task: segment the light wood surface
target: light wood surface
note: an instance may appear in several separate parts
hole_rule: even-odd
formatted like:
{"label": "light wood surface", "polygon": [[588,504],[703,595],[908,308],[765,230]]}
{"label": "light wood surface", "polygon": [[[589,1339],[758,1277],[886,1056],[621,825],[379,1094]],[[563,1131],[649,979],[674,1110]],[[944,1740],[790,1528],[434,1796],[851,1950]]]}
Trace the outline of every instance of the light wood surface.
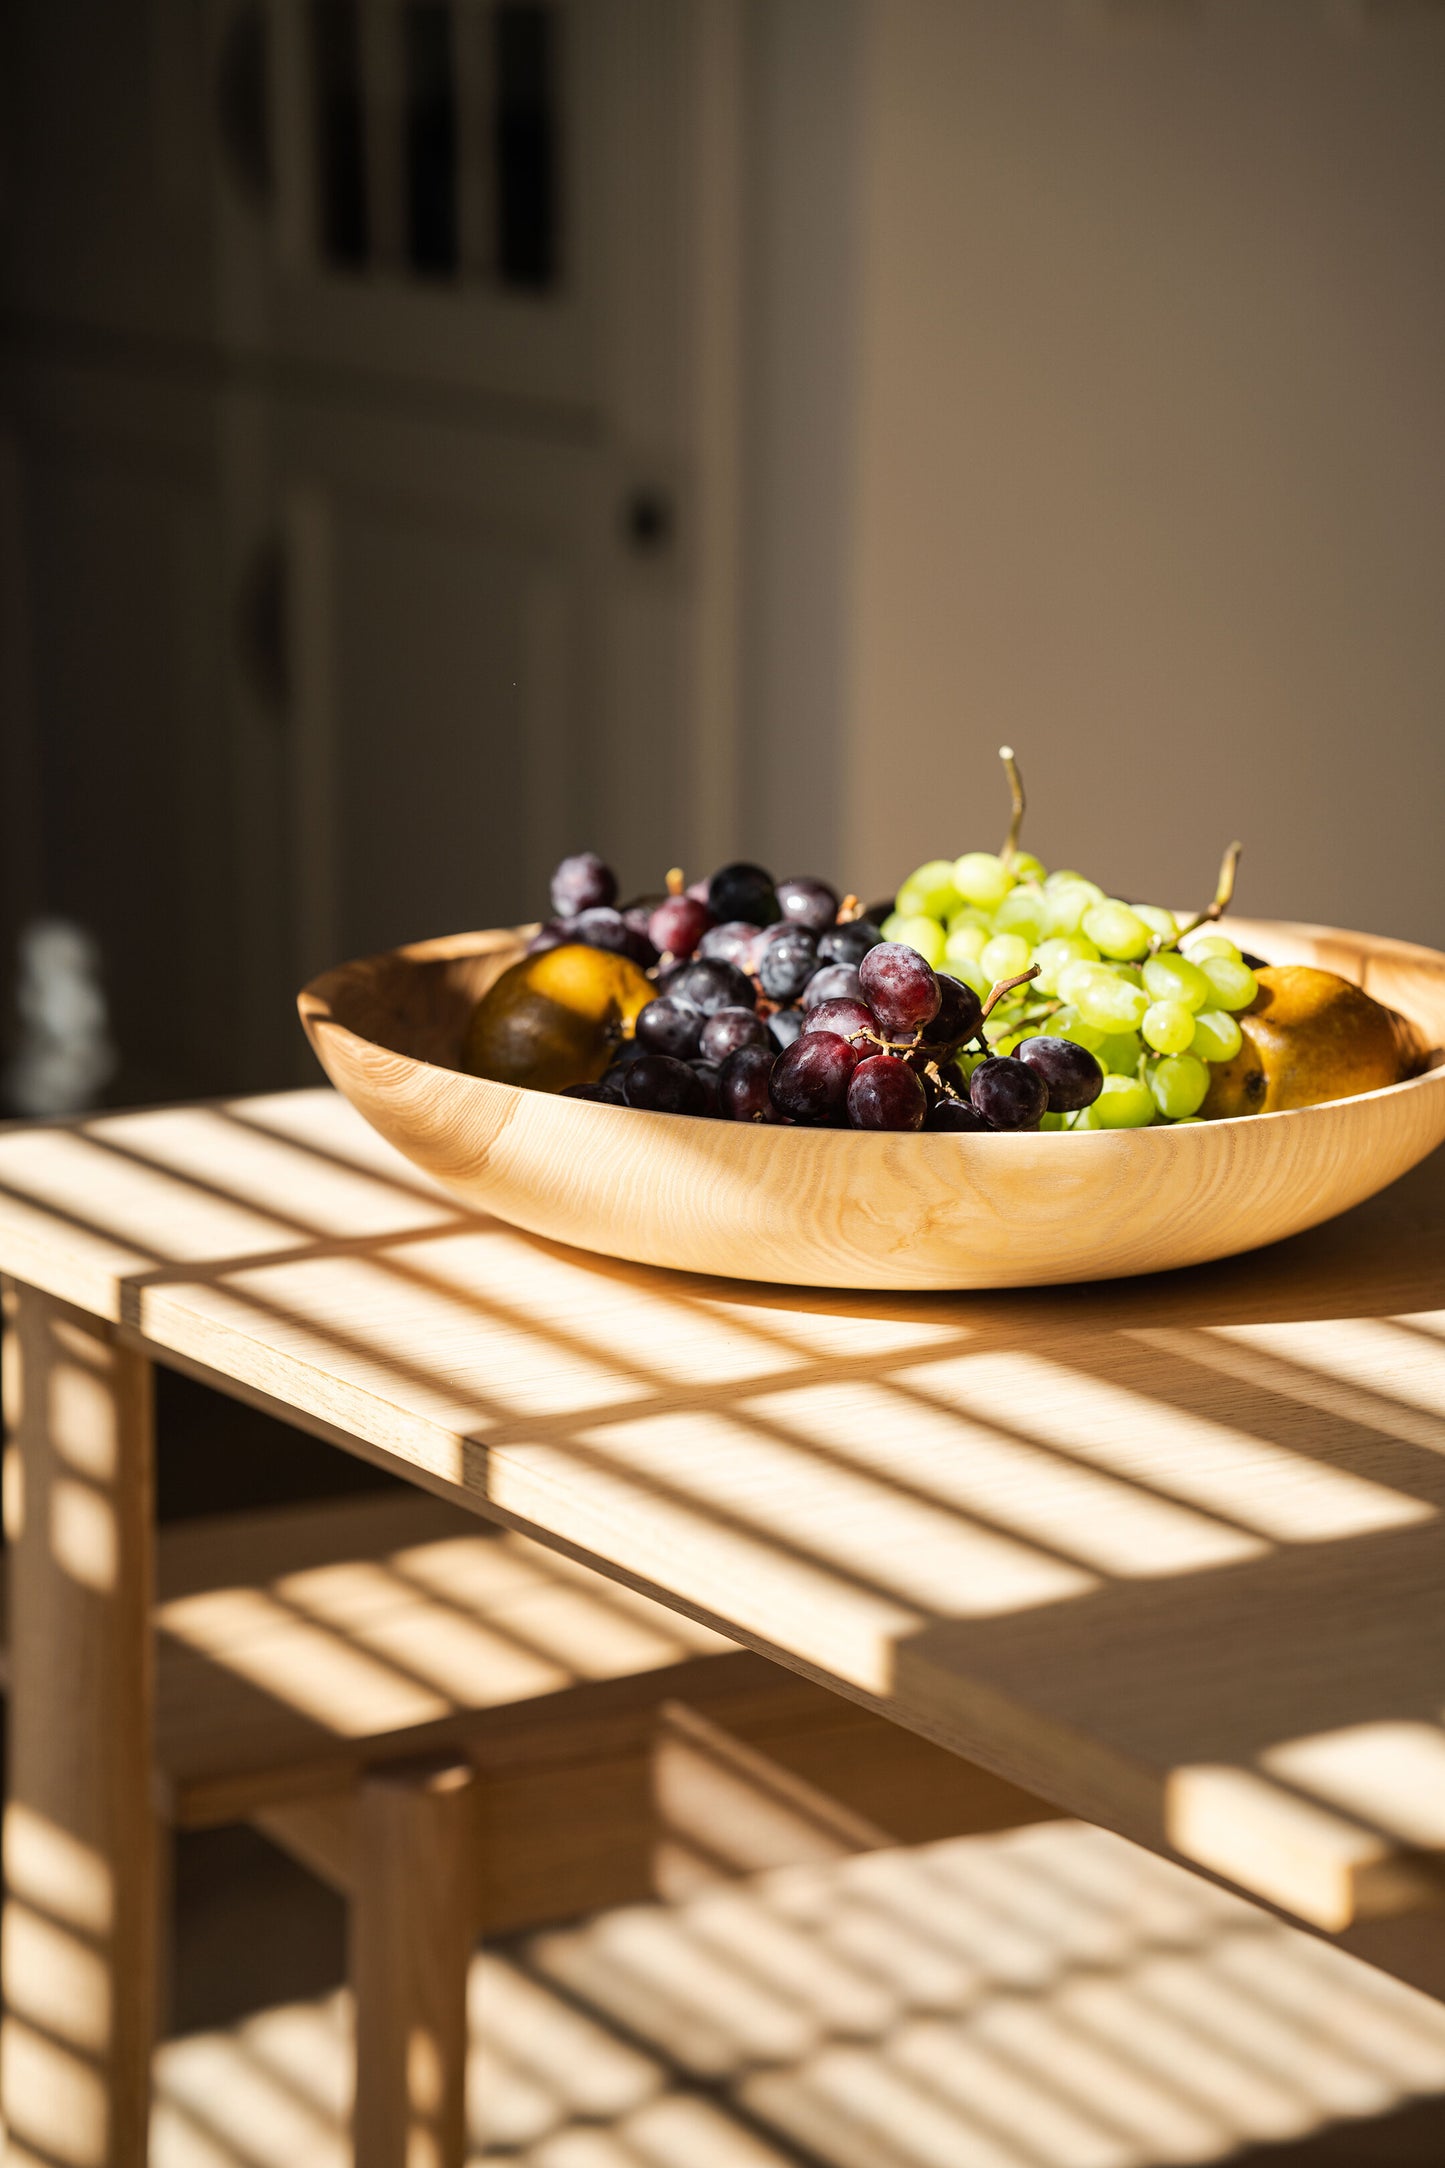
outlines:
{"label": "light wood surface", "polygon": [[1329,1929],[1433,1898],[1441,1886],[1445,1681],[1445,1309],[1445,1160],[1437,1158],[1348,1217],[1272,1251],[1208,1268],[1088,1289],[965,1296],[838,1296],[741,1286],[602,1261],[462,1213],[399,1160],[337,1096],[323,1092],[124,1115],[0,1135],[0,1265],[118,1322],[121,1341],[222,1383],[470,1508],[550,1543],[1075,1812],[1197,1862]]}
{"label": "light wood surface", "polygon": [[[1276,1241],[1348,1209],[1398,1177],[1445,1138],[1445,1065],[1383,1091],[1285,1113],[1142,1131],[972,1136],[821,1131],[710,1121],[570,1100],[459,1073],[466,1022],[477,996],[522,950],[516,928],[427,943],[343,966],[316,980],[300,997],[301,1016],[326,1073],[381,1134],[464,1203],[555,1240],[644,1263],[806,1286],[921,1289],[1055,1284],[1178,1268]],[[1396,942],[1319,927],[1238,920],[1228,930],[1274,963],[1314,962],[1354,980],[1417,1023],[1432,1051],[1445,1042],[1445,955]]]}
{"label": "light wood surface", "polygon": [[445,1758],[389,1765],[362,1780],[356,1805],[358,1870],[350,1911],[351,1973],[357,2017],[353,2168],[463,2168],[465,2149],[466,1993],[475,1917],[467,1885],[475,1854],[475,1773],[467,1762]]}
{"label": "light wood surface", "polygon": [[157,1961],[157,1832],[149,1796],[153,1438],[150,1364],[102,1325],[29,1288],[7,1293],[5,1523],[11,1555],[10,1595],[28,1630],[13,1651],[8,1732],[8,1796],[4,1821],[3,2119],[15,2168],[145,2168]]}

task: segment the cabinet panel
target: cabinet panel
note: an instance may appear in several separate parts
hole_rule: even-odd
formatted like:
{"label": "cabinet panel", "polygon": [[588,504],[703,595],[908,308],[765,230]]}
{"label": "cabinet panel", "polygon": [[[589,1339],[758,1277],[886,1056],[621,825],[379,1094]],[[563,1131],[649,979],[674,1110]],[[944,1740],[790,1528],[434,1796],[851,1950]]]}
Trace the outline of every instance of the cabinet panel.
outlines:
{"label": "cabinet panel", "polygon": [[20,922],[46,911],[75,919],[98,940],[121,1065],[115,1090],[131,1100],[232,1085],[239,1033],[230,977],[237,944],[228,781],[229,746],[218,671],[223,639],[219,504],[206,430],[195,410],[153,413],[154,433],[136,432],[133,411],[122,425],[103,397],[58,399],[53,390],[44,421],[32,412],[16,443],[18,557],[7,577],[22,584],[27,640],[25,699],[29,747],[27,801],[7,807],[7,827],[24,830],[26,870],[6,902],[10,954]]}

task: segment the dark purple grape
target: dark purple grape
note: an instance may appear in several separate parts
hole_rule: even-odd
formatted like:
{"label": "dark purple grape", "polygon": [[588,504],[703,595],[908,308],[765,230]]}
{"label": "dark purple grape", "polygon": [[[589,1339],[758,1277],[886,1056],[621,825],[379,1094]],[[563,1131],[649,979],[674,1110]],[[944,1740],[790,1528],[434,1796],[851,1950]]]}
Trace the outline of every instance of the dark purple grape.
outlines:
{"label": "dark purple grape", "polygon": [[602,1081],[594,1083],[581,1083],[563,1087],[559,1095],[576,1099],[580,1099],[602,1103],[616,1103],[616,1097],[612,1090]]}
{"label": "dark purple grape", "polygon": [[699,1052],[706,1061],[720,1064],[740,1048],[748,1045],[767,1048],[772,1054],[767,1024],[754,1010],[738,1007],[718,1010],[706,1019],[702,1026]]}
{"label": "dark purple grape", "polygon": [[638,1014],[634,1027],[637,1041],[646,1052],[668,1055],[677,1060],[689,1060],[698,1054],[703,1019],[695,1007],[670,995],[662,995],[647,1004]]}
{"label": "dark purple grape", "polygon": [[708,1117],[719,1118],[721,1114],[720,1091],[720,1065],[701,1060],[694,1060],[689,1065],[702,1086],[704,1103],[701,1111]]}
{"label": "dark purple grape", "polygon": [[806,1032],[779,1056],[773,1068],[770,1089],[775,1108],[802,1123],[823,1124],[841,1114],[846,1104],[849,1085],[857,1060],[857,1052],[848,1041],[835,1033]]}
{"label": "dark purple grape", "polygon": [[923,1030],[922,1042],[931,1048],[952,1050],[973,1037],[982,1023],[982,1002],[971,987],[947,974],[936,975],[940,991],[939,1011]]}
{"label": "dark purple grape", "polygon": [[799,1004],[809,1011],[822,1002],[833,1000],[862,1000],[862,987],[857,969],[854,965],[832,963],[815,970],[804,989]]}
{"label": "dark purple grape", "polygon": [[924,1125],[928,1131],[979,1133],[987,1131],[990,1126],[967,1099],[950,1094],[937,1098],[929,1112]]}
{"label": "dark purple grape", "polygon": [[699,942],[696,953],[700,959],[725,961],[744,971],[750,969],[754,951],[761,930],[755,923],[736,920],[709,927]]}
{"label": "dark purple grape", "polygon": [[620,1093],[622,1073],[625,1069],[645,1056],[650,1050],[633,1040],[626,1040],[614,1052],[602,1082],[615,1086]]}
{"label": "dark purple grape", "polygon": [[669,994],[687,1002],[709,1017],[725,1007],[752,1008],[755,1003],[755,990],[750,980],[737,968],[720,959],[693,961],[669,983]]}
{"label": "dark purple grape", "polygon": [[784,1050],[794,1044],[805,1028],[806,1014],[800,1007],[790,1006],[778,1010],[768,1020],[768,1029],[775,1046]]}
{"label": "dark purple grape", "polygon": [[836,963],[857,966],[868,951],[879,944],[882,938],[879,928],[871,919],[862,918],[833,926],[820,935],[818,949],[820,963]]}
{"label": "dark purple grape", "polygon": [[819,933],[835,924],[840,899],[829,885],[814,877],[790,877],[777,884],[776,892],[781,917],[815,933]]}
{"label": "dark purple grape", "polygon": [[825,1001],[806,1011],[803,1032],[830,1031],[847,1038],[860,1033],[876,1034],[876,1027],[871,1010],[860,1000],[843,998]]}
{"label": "dark purple grape", "polygon": [[572,923],[567,920],[552,919],[543,923],[527,943],[526,954],[537,954],[574,941],[578,938]]}
{"label": "dark purple grape", "polygon": [[595,906],[580,912],[574,923],[574,938],[584,944],[606,951],[625,955],[645,969],[653,959],[654,952],[646,938],[629,927],[622,914],[610,906]]}
{"label": "dark purple grape", "polygon": [[789,1003],[799,996],[816,971],[816,940],[806,929],[798,928],[787,932],[759,949],[756,968],[763,991],[774,1001]]}
{"label": "dark purple grape", "polygon": [[713,923],[707,904],[685,895],[667,897],[651,914],[647,929],[648,937],[657,952],[679,958],[692,955],[703,935]]}
{"label": "dark purple grape", "polygon": [[667,965],[659,966],[653,974],[658,995],[671,993],[676,983],[690,966],[691,960],[685,959]]}
{"label": "dark purple grape", "polygon": [[622,913],[624,921],[638,945],[638,949],[632,952],[642,964],[642,968],[650,968],[657,960],[657,951],[651,940],[648,929],[654,906],[643,903],[625,908]]}
{"label": "dark purple grape", "polygon": [[760,867],[746,862],[734,862],[713,873],[708,886],[707,901],[717,921],[744,920],[761,927],[779,918],[781,914],[772,876]]}
{"label": "dark purple grape", "polygon": [[776,1057],[768,1048],[745,1045],[727,1058],[719,1073],[719,1100],[723,1117],[730,1120],[776,1123],[781,1119],[770,1097],[769,1084]]}
{"label": "dark purple grape", "polygon": [[621,1079],[625,1104],[634,1108],[670,1113],[701,1114],[705,1106],[704,1088],[694,1070],[685,1062],[660,1054],[647,1054],[629,1065]]}
{"label": "dark purple grape", "polygon": [[1100,1096],[1104,1072],[1093,1054],[1067,1039],[1041,1036],[1027,1039],[1016,1050],[1017,1059],[1025,1063],[1044,1082],[1048,1096],[1048,1111],[1059,1113],[1073,1112],[1088,1107]]}
{"label": "dark purple grape", "polygon": [[901,1035],[918,1033],[939,1011],[941,995],[937,977],[916,950],[901,943],[882,942],[868,951],[858,967],[864,997],[885,1033]]}
{"label": "dark purple grape", "polygon": [[595,853],[586,852],[563,858],[552,875],[550,889],[553,912],[559,918],[573,917],[593,907],[614,905],[618,894],[618,881],[611,868]]}
{"label": "dark purple grape", "polygon": [[1004,1130],[1035,1129],[1048,1107],[1049,1092],[1042,1076],[1027,1064],[1009,1056],[990,1056],[980,1063],[970,1078],[970,1102],[992,1128]]}
{"label": "dark purple grape", "polygon": [[895,1055],[883,1053],[869,1056],[857,1064],[847,1090],[848,1120],[854,1128],[893,1131],[921,1130],[929,1105],[922,1081],[909,1063]]}

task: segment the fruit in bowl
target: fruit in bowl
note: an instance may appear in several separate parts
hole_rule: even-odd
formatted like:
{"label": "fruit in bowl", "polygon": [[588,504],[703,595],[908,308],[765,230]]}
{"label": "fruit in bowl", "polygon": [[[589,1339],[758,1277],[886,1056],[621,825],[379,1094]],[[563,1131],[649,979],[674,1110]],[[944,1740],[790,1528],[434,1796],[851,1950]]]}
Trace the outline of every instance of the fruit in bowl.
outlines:
{"label": "fruit in bowl", "polygon": [[1270,966],[1222,932],[1241,854],[1231,845],[1211,904],[1183,921],[1167,906],[1125,902],[1075,871],[1050,873],[1018,844],[1025,799],[1015,757],[1004,748],[1014,814],[1002,849],[923,864],[876,917],[814,875],[777,881],[761,866],[735,861],[689,889],[675,868],[662,895],[619,908],[617,877],[593,852],[564,859],[551,880],[552,916],[478,1004],[465,1041],[464,1067],[482,1078],[653,1112],[791,1126],[955,1133],[1122,1130],[1292,1109],[1385,1087],[1419,1070],[1426,1050],[1416,1029],[1346,978],[1311,965]]}

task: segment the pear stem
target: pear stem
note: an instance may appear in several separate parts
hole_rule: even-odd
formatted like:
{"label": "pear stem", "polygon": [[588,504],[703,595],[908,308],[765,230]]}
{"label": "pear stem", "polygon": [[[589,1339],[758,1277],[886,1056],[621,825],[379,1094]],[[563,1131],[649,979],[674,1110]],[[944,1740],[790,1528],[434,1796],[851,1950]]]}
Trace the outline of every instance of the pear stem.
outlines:
{"label": "pear stem", "polygon": [[679,867],[672,867],[665,876],[666,891],[669,896],[679,896],[684,892],[685,880],[683,869]]}
{"label": "pear stem", "polygon": [[1004,766],[1010,787],[1012,802],[1012,814],[1009,829],[1000,856],[1005,866],[1010,866],[1017,849],[1026,802],[1021,774],[1013,748],[1003,745],[999,750],[999,757]]}
{"label": "pear stem", "polygon": [[1151,943],[1150,953],[1156,953],[1163,947],[1176,948],[1182,940],[1205,924],[1217,921],[1228,909],[1232,901],[1243,844],[1235,840],[1224,853],[1214,899],[1167,942],[1161,935]]}

